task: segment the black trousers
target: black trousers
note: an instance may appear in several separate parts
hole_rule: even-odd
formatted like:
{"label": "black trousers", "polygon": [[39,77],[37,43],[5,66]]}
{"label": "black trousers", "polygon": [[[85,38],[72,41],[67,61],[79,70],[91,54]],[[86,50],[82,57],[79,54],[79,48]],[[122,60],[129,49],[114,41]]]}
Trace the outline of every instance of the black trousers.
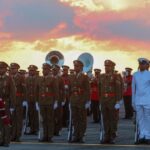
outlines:
{"label": "black trousers", "polygon": [[62,120],[63,127],[68,127],[69,123],[69,101],[68,99],[63,107],[63,111]]}
{"label": "black trousers", "polygon": [[91,109],[93,117],[93,121],[96,123],[97,122],[99,122],[100,118],[100,114],[99,105],[99,101],[97,101],[91,100]]}
{"label": "black trousers", "polygon": [[128,119],[132,118],[133,117],[133,113],[132,102],[132,96],[124,96],[123,98],[124,102],[125,114],[125,118]]}

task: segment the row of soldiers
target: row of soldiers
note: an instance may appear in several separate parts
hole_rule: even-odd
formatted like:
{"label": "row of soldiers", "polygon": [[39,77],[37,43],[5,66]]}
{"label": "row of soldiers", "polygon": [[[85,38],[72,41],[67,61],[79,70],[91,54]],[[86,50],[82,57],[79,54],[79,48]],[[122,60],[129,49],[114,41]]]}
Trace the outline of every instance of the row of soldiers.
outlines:
{"label": "row of soldiers", "polygon": [[[28,68],[28,76],[26,77],[24,76],[24,72],[18,72],[20,66],[16,63],[12,63],[8,66],[5,62],[0,62],[0,97],[5,107],[5,113],[1,113],[1,107],[0,110],[0,128],[1,126],[0,135],[0,145],[7,146],[9,145],[10,141],[19,141],[22,134],[23,122],[23,106],[28,106],[28,113],[26,117],[26,121],[28,120],[27,126],[30,126],[30,130],[28,134],[36,134],[39,132],[40,120],[40,116],[42,117],[43,135],[42,139],[39,141],[46,142],[52,142],[53,135],[59,135],[62,127],[68,125],[69,117],[69,107],[70,105],[71,115],[72,119],[74,128],[74,138],[69,142],[77,142],[82,143],[84,134],[86,130],[87,108],[89,105],[89,101],[93,100],[91,105],[94,111],[94,121],[97,122],[100,120],[99,115],[99,102],[101,105],[101,111],[103,115],[104,129],[105,133],[103,143],[113,143],[116,136],[118,118],[119,102],[123,96],[123,80],[120,74],[115,71],[115,63],[109,59],[104,62],[105,69],[105,73],[101,74],[99,69],[95,69],[95,77],[91,79],[82,71],[84,66],[81,60],[73,60],[74,68],[74,72],[69,74],[68,75],[69,66],[62,66],[64,74],[60,75],[60,66],[56,65],[52,66],[46,63],[44,63],[42,67],[42,71],[43,75],[39,76],[37,73],[38,68],[34,65],[30,65]],[[8,119],[4,121],[3,117]],[[9,67],[9,74],[7,73]]]}

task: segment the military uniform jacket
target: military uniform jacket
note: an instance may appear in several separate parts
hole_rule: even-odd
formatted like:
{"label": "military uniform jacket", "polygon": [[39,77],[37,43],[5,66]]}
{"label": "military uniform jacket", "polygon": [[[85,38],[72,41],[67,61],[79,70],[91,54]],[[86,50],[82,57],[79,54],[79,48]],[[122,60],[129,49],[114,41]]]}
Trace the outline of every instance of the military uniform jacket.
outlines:
{"label": "military uniform jacket", "polygon": [[63,100],[69,99],[69,94],[70,84],[69,75],[63,75],[61,76],[63,83],[63,87],[62,96]]}
{"label": "military uniform jacket", "polygon": [[25,81],[23,77],[17,73],[16,75],[12,76],[13,79],[15,83],[16,91],[16,96],[15,94],[16,98],[16,105],[18,105],[22,104],[22,102],[25,98]]}
{"label": "military uniform jacket", "polygon": [[100,100],[99,95],[99,78],[94,77],[91,81],[90,84],[90,90],[91,100],[94,101],[99,101]]}
{"label": "military uniform jacket", "polygon": [[124,96],[131,96],[132,94],[132,75],[129,75],[125,77],[124,82],[125,87],[124,90]]}
{"label": "military uniform jacket", "polygon": [[100,83],[99,83],[101,102],[106,100],[110,100],[115,102],[114,103],[118,102],[118,100],[119,102],[122,96],[122,91],[120,78],[117,74],[111,73],[113,74],[108,74],[104,73],[106,74],[102,74],[100,78]]}
{"label": "military uniform jacket", "polygon": [[85,105],[86,102],[90,100],[90,86],[88,76],[82,73],[77,74],[79,75],[71,75],[70,80],[70,97],[71,105],[76,105],[81,106]]}
{"label": "military uniform jacket", "polygon": [[38,77],[36,76],[28,76],[25,81],[26,89],[26,99],[30,102],[36,102],[38,99],[38,94],[36,90],[37,90],[37,83]]}
{"label": "military uniform jacket", "polygon": [[5,103],[7,108],[14,108],[16,103],[15,95],[16,91],[15,84],[13,80],[10,76],[4,75],[0,77],[0,98],[1,98],[3,99]]}
{"label": "military uniform jacket", "polygon": [[59,95],[58,93],[58,99],[57,99],[60,105],[63,100],[63,95],[64,85],[62,77],[58,75],[57,75],[55,76],[54,77],[58,87],[58,91]]}
{"label": "military uniform jacket", "polygon": [[43,77],[39,77],[38,82],[38,93],[39,97],[38,100],[40,105],[49,105],[53,104],[52,105],[54,104],[54,100],[58,100],[58,85],[55,78],[51,76],[45,76],[47,77],[41,76]]}

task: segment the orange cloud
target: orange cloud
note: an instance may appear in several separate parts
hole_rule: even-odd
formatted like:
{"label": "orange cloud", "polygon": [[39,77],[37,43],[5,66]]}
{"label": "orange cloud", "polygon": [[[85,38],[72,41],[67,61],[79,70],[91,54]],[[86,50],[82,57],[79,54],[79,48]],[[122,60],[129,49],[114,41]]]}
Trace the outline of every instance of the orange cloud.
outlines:
{"label": "orange cloud", "polygon": [[54,28],[50,30],[50,33],[49,31],[47,35],[46,33],[47,38],[56,38],[61,37],[65,35],[65,31],[67,30],[67,24],[64,22],[63,22],[59,24]]}
{"label": "orange cloud", "polygon": [[9,39],[13,36],[9,33],[0,32],[0,40],[4,40]]}
{"label": "orange cloud", "polygon": [[[133,46],[136,49],[139,45],[139,49],[149,49],[150,47],[150,43],[149,45],[150,39],[150,28],[149,19],[150,9],[146,10],[143,8],[140,12],[136,9],[127,11],[118,12],[114,11],[105,11],[100,13],[96,12],[92,12],[84,14],[78,14],[74,20],[75,24],[85,32],[80,33],[82,34],[82,35],[93,40],[100,41],[109,41],[117,48],[125,47],[129,50],[133,50]],[[142,11],[147,13],[141,13],[141,11]],[[116,32],[114,30],[115,28]]]}

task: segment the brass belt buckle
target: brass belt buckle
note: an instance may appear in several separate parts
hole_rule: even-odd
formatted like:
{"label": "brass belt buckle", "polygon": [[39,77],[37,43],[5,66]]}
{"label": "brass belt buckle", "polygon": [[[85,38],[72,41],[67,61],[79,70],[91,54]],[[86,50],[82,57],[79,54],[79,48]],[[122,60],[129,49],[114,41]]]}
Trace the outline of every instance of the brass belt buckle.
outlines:
{"label": "brass belt buckle", "polygon": [[45,97],[45,94],[42,94],[42,97]]}
{"label": "brass belt buckle", "polygon": [[107,98],[108,97],[108,93],[105,93],[105,97]]}
{"label": "brass belt buckle", "polygon": [[78,95],[78,92],[74,92],[75,95]]}

